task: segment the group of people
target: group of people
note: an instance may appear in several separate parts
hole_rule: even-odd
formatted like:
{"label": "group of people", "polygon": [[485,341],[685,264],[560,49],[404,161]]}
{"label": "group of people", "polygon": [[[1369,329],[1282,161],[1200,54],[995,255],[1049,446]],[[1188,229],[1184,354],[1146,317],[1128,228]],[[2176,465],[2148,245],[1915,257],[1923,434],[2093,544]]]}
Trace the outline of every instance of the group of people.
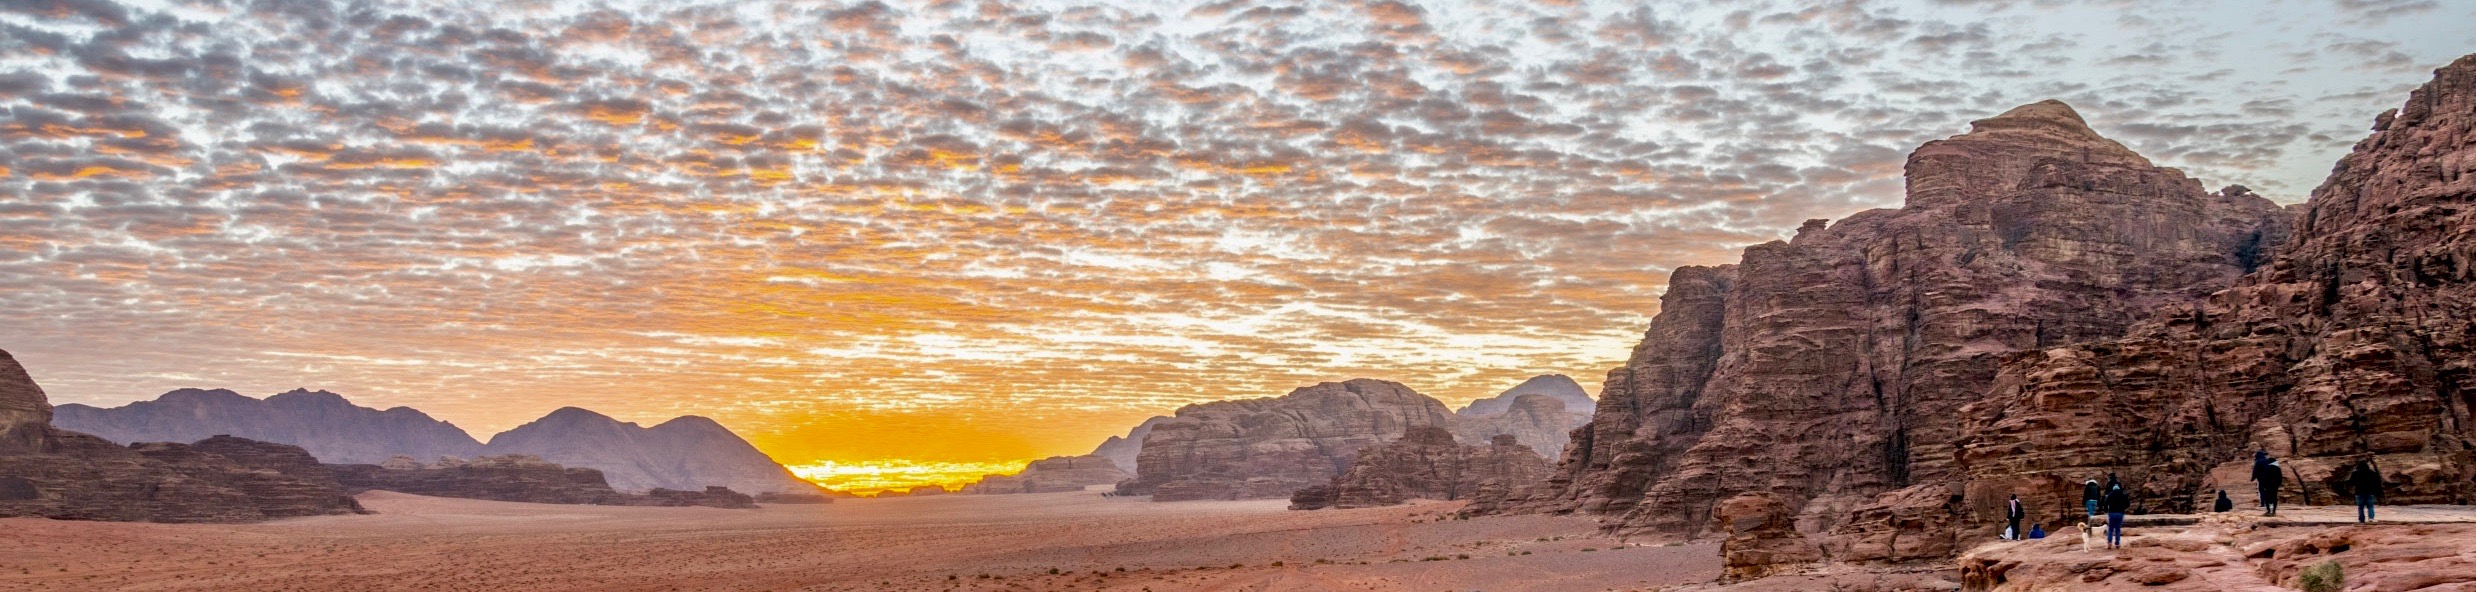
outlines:
{"label": "group of people", "polygon": [[[2110,549],[2121,548],[2124,518],[2131,508],[2131,494],[2114,473],[2109,473],[2103,486],[2095,479],[2085,480],[2082,498],[2087,516],[2106,515],[2105,541]],[[2346,481],[2355,498],[2359,523],[2375,521],[2375,508],[2384,486],[2383,479],[2371,459],[2355,463]],[[2266,516],[2275,516],[2279,506],[2280,489],[2285,485],[2285,468],[2264,449],[2256,451],[2251,476],[2260,488],[2260,503]],[[2025,538],[2043,538],[2042,527],[2022,537],[2021,525],[2027,514],[2018,494],[2013,494],[2007,504],[2005,538],[2017,540]],[[2213,511],[2224,512],[2233,510],[2233,502],[2222,488],[2213,506]]]}

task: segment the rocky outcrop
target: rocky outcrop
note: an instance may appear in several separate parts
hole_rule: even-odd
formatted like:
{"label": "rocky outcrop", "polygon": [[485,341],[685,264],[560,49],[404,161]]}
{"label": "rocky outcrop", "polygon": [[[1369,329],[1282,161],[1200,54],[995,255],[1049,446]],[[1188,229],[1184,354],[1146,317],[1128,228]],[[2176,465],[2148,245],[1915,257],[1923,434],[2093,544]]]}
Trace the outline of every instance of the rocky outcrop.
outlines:
{"label": "rocky outcrop", "polygon": [[405,406],[381,410],[354,405],[341,396],[324,391],[296,390],[257,400],[228,390],[180,389],[154,399],[106,409],[70,403],[56,408],[54,424],[60,428],[92,434],[120,443],[160,441],[189,442],[220,434],[302,447],[321,460],[330,463],[378,463],[398,454],[427,459],[442,456],[474,456],[482,446],[462,429]]}
{"label": "rocky outcrop", "polygon": [[816,492],[819,488],[799,478],[720,424],[702,417],[684,416],[647,428],[580,408],[568,407],[493,437],[484,449],[494,454],[529,454],[562,465],[600,469],[612,487],[629,492],[660,488],[694,491],[717,485],[745,492]]}
{"label": "rocky outcrop", "polygon": [[975,494],[1007,494],[1069,492],[1082,491],[1088,486],[1114,484],[1131,476],[1106,458],[1095,455],[1072,457],[1051,457],[1029,463],[1023,471],[1010,475],[989,475],[974,483],[964,486],[958,493]]}
{"label": "rocky outcrop", "polygon": [[1411,499],[1460,500],[1483,496],[1501,496],[1509,489],[1535,482],[1551,468],[1547,459],[1508,435],[1495,436],[1488,445],[1466,446],[1458,443],[1451,432],[1442,427],[1426,426],[1411,428],[1400,439],[1361,449],[1350,468],[1328,483],[1293,492],[1291,509],[1354,508],[1402,504]]}
{"label": "rocky outcrop", "polygon": [[1590,425],[1576,431],[1555,476],[1514,498],[1480,506],[1497,511],[1581,512],[1608,515],[1614,531],[1688,533],[1710,529],[1721,501],[1748,490],[1775,494],[1805,532],[1827,531],[1885,492],[1949,482],[1961,474],[1962,407],[1985,396],[2007,355],[2117,338],[2153,310],[2181,306],[2258,268],[2290,231],[2290,217],[2267,200],[2238,189],[2211,193],[2176,170],[2161,168],[2090,129],[2070,107],[2048,100],[1974,122],[1970,133],[1926,144],[1909,156],[1908,199],[1902,209],[1864,211],[1833,224],[1810,220],[1791,239],[1749,247],[1736,266],[1679,268],[1645,337],[1623,367],[1611,371]]}
{"label": "rocky outcrop", "polygon": [[1518,398],[1527,395],[1543,395],[1562,402],[1564,407],[1575,412],[1587,414],[1596,404],[1581,385],[1568,376],[1560,374],[1534,376],[1519,384],[1492,397],[1475,400],[1456,411],[1456,415],[1464,417],[1481,417],[1501,414],[1511,409]]}
{"label": "rocky outcrop", "polygon": [[[2005,493],[2017,492],[2035,508],[2075,505],[2080,479],[2119,472],[2144,510],[2192,512],[2223,487],[2249,507],[2255,495],[2248,481],[2249,451],[2265,447],[2298,475],[2287,495],[2302,503],[2331,503],[2344,494],[2347,463],[2373,458],[2388,483],[2384,503],[2469,503],[2476,500],[2476,383],[2476,330],[2467,313],[2476,309],[2476,55],[2443,68],[2400,109],[2377,118],[2373,135],[2358,143],[2304,205],[2293,240],[2275,249],[2259,271],[2203,299],[2167,306],[2124,338],[2007,355],[1986,396],[1962,407],[1955,473],[1942,485],[1966,497],[1961,510],[1976,524]],[[1854,524],[1834,539],[1916,537],[1928,528],[1901,524]],[[1992,537],[1986,526],[1957,531],[1963,541]],[[1893,512],[1908,505],[1895,495],[1872,505]],[[1853,559],[1903,559],[1856,552]]]}
{"label": "rocky outcrop", "polygon": [[1721,503],[1715,514],[1717,522],[1712,529],[1726,534],[1720,546],[1724,564],[1723,579],[1729,582],[1760,578],[1813,565],[1823,559],[1820,550],[1796,529],[1793,512],[1774,495],[1748,492],[1736,495]]}
{"label": "rocky outcrop", "polygon": [[731,509],[752,509],[758,507],[754,497],[719,486],[709,486],[700,491],[686,491],[656,488],[642,495],[625,496],[620,503],[613,505],[628,505],[674,507],[698,506]]}
{"label": "rocky outcrop", "polygon": [[188,441],[219,433],[302,446],[324,462],[342,464],[378,464],[399,456],[413,459],[515,454],[536,456],[564,466],[599,469],[615,489],[639,492],[655,488],[697,492],[712,484],[750,492],[815,493],[819,488],[797,477],[721,425],[704,417],[682,416],[647,429],[580,408],[565,408],[492,438],[488,446],[476,441],[461,429],[405,406],[382,410],[356,406],[341,396],[323,391],[297,390],[258,400],[226,390],[181,389],[152,400],[111,408],[65,405],[56,409],[59,422],[89,429],[115,442]]}
{"label": "rocky outcrop", "polygon": [[1498,436],[1509,436],[1545,457],[1554,458],[1561,454],[1570,439],[1570,432],[1588,422],[1590,418],[1590,406],[1572,407],[1569,399],[1545,394],[1522,394],[1494,413],[1485,415],[1470,415],[1467,408],[1456,417],[1454,432],[1462,442],[1489,442]]}
{"label": "rocky outcrop", "polygon": [[1299,489],[1325,484],[1348,468],[1361,448],[1396,439],[1414,427],[1450,427],[1453,418],[1441,403],[1397,383],[1366,379],[1301,387],[1282,397],[1211,402],[1182,407],[1173,419],[1155,425],[1139,452],[1137,476],[1117,486],[1119,495],[1150,495],[1156,501],[1287,497]]}
{"label": "rocky outcrop", "polygon": [[619,504],[623,496],[606,483],[603,473],[595,469],[566,467],[529,455],[500,455],[464,460],[450,457],[431,464],[406,463],[409,459],[391,460],[383,465],[347,464],[328,465],[342,484],[353,491],[382,490],[430,496],[517,502],[568,504]]}
{"label": "rocky outcrop", "polygon": [[1096,448],[1090,455],[1108,459],[1121,470],[1131,475],[1136,472],[1139,454],[1144,440],[1157,424],[1173,418],[1156,416],[1148,419],[1129,431],[1126,436],[1111,436]]}
{"label": "rocky outcrop", "polygon": [[210,438],[197,444],[149,443],[125,448],[98,437],[51,427],[47,396],[10,354],[0,350],[0,517],[31,516],[64,519],[169,522],[242,522],[298,516],[360,513],[364,511],[306,452],[296,447],[229,437]]}
{"label": "rocky outcrop", "polygon": [[761,504],[803,505],[832,503],[833,498],[825,494],[787,493],[768,492],[759,494],[754,497],[755,502]]}

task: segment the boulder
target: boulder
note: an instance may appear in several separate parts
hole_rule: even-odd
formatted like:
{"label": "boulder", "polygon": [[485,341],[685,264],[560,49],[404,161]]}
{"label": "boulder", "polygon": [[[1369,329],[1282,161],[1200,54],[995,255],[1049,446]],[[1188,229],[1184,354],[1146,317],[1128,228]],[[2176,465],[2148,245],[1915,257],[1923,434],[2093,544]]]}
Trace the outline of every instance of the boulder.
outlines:
{"label": "boulder", "polygon": [[1754,579],[1802,568],[1820,562],[1823,557],[1818,548],[1796,529],[1793,511],[1776,497],[1765,493],[1748,492],[1736,495],[1723,502],[1715,513],[1717,523],[1712,528],[1727,535],[1720,545],[1724,563],[1723,581],[1735,581]]}

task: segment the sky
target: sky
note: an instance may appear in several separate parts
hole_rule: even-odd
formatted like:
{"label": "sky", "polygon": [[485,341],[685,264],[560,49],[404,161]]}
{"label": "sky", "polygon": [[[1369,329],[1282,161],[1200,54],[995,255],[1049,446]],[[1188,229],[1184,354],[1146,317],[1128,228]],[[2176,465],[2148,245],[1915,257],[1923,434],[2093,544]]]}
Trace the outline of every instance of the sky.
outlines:
{"label": "sky", "polygon": [[1783,237],[1803,221],[1899,205],[1907,151],[2010,107],[2052,97],[2072,104],[2101,132],[2211,185],[2242,184],[2282,202],[2301,201],[2379,113],[2475,43],[2476,2],[2425,0],[2122,1],[1376,2],[513,2],[36,0],[0,2],[0,346],[20,358],[57,403],[120,404],[184,387],[228,388],[259,397],[298,387],[332,390],[370,407],[413,406],[484,437],[569,405],[649,424],[682,414],[711,416],[809,475],[973,471],[1088,450],[1103,438],[1192,402],[1278,395],[1298,386],[1361,376],[1396,380],[1457,406],[1543,373],[1571,374],[1590,387],[1629,353],[1674,267],[1734,262],[1741,247]]}

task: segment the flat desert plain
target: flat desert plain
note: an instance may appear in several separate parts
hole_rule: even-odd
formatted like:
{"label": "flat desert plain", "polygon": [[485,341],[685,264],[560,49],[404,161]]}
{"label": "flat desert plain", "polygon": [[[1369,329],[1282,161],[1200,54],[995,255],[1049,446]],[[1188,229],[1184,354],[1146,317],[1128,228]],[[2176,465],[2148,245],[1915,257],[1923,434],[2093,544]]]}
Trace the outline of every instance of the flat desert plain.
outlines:
{"label": "flat desert plain", "polygon": [[375,491],[360,498],[376,514],[293,519],[247,525],[179,525],[0,519],[0,590],[498,591],[503,590],[807,590],[1418,591],[1639,590],[1714,579],[1721,569],[1714,545],[1625,542],[1598,536],[1588,518],[1534,516],[1451,519],[1454,502],[1353,510],[1287,511],[1283,500],[1161,503],[1080,493],[839,500],[827,505],[775,505],[753,510],[546,505],[434,498]]}

